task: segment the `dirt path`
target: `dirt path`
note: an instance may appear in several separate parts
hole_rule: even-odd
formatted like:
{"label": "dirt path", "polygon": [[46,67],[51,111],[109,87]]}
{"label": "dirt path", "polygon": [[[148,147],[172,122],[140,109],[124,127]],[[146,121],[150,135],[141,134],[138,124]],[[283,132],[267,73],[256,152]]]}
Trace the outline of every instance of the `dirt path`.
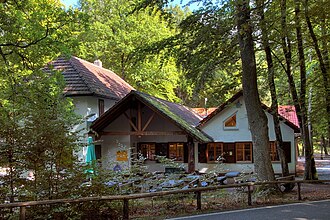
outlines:
{"label": "dirt path", "polygon": [[[321,155],[315,155],[315,161],[317,172],[320,180],[321,179],[330,179],[330,158],[329,156],[325,157],[324,156],[322,160],[320,156]],[[298,176],[302,176],[304,172],[304,166],[305,158],[303,157],[299,157],[297,163],[296,169],[297,173]]]}

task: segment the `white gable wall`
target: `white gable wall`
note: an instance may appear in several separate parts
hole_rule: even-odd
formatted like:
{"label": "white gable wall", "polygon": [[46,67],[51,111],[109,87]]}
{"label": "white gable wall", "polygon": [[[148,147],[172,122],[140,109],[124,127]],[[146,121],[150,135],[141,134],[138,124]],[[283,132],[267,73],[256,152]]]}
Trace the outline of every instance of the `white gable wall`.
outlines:
{"label": "white gable wall", "polygon": [[[224,142],[228,143],[241,142],[252,142],[252,138],[248,123],[247,114],[243,97],[238,98],[241,107],[236,107],[237,100],[233,103],[228,106],[220,113],[215,116],[202,127],[202,131],[203,131],[214,139],[214,142]],[[283,141],[291,142],[291,161],[292,161],[289,165],[289,169],[291,173],[295,173],[295,161],[296,157],[295,152],[295,147],[294,132],[292,128],[291,128],[283,122],[280,123],[282,133]],[[226,164],[227,168],[231,170],[241,171],[239,170],[252,171],[253,169],[253,163],[245,164],[236,164]],[[266,113],[268,120],[268,125],[270,141],[274,141],[276,140],[272,115],[267,112]],[[230,129],[224,128],[224,122],[236,112],[237,129]],[[279,162],[274,162],[273,166],[276,173],[281,173],[281,166]],[[199,169],[202,169],[203,167],[210,168],[210,164],[199,164]]]}
{"label": "white gable wall", "polygon": [[75,96],[73,97],[69,97],[72,99],[75,106],[75,112],[80,115],[85,116],[94,113],[99,117],[98,100],[100,99],[104,100],[105,110],[106,111],[116,103],[115,100],[108,99],[96,97],[94,96]]}
{"label": "white gable wall", "polygon": [[[245,104],[241,98],[239,102],[243,105],[239,108],[236,108],[235,104],[232,104],[227,108],[222,111],[221,114],[218,114],[209,121],[202,127],[202,131],[203,131],[214,139],[215,142],[228,142],[249,141],[252,139],[250,131],[248,127],[247,115],[245,108]],[[238,129],[228,129],[224,130],[224,121],[234,114],[236,111],[237,113],[236,117],[237,125]]]}

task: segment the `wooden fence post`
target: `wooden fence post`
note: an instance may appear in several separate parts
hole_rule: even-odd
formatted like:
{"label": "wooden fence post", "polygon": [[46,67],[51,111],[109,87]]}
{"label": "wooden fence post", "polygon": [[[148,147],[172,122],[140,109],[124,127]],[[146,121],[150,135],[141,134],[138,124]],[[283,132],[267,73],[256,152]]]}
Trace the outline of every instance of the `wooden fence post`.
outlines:
{"label": "wooden fence post", "polygon": [[129,200],[127,199],[123,199],[123,218],[124,220],[128,220],[129,218]]}
{"label": "wooden fence post", "polygon": [[26,207],[25,206],[21,206],[20,209],[20,220],[25,220],[26,218]]}
{"label": "wooden fence post", "polygon": [[248,205],[251,206],[252,205],[252,201],[251,188],[250,187],[252,186],[248,185]]}
{"label": "wooden fence post", "polygon": [[298,200],[302,200],[301,195],[301,183],[298,182],[297,184],[298,186]]}
{"label": "wooden fence post", "polygon": [[197,210],[201,210],[201,191],[197,191],[196,193],[197,205]]}

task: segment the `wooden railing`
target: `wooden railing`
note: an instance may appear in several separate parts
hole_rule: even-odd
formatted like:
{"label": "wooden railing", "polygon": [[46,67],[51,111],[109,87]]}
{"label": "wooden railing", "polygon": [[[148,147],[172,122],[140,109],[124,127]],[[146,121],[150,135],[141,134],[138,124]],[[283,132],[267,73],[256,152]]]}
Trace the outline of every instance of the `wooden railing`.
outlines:
{"label": "wooden railing", "polygon": [[49,200],[35,201],[19,202],[4,204],[0,204],[0,210],[20,207],[20,219],[25,220],[26,216],[26,207],[30,206],[45,205],[59,204],[72,203],[79,203],[95,201],[108,201],[121,200],[123,204],[123,219],[129,219],[129,200],[139,199],[153,197],[159,197],[168,195],[196,193],[197,210],[202,210],[201,202],[202,198],[202,192],[210,191],[214,191],[219,189],[232,188],[247,188],[248,205],[252,205],[252,187],[264,185],[293,183],[297,185],[297,196],[298,200],[301,200],[301,184],[310,183],[323,183],[330,182],[330,180],[306,180],[284,181],[278,180],[280,181],[256,182],[251,182],[236,184],[205,187],[201,187],[195,188],[190,189],[165,191],[148,193],[144,193],[125,195],[102,196],[96,197],[87,197],[75,199],[61,199]]}

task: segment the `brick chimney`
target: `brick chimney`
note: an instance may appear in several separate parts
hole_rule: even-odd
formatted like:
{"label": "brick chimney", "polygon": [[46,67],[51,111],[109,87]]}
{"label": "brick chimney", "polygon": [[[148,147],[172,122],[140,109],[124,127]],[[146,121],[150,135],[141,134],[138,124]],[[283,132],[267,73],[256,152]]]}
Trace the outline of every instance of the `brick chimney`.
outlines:
{"label": "brick chimney", "polygon": [[102,67],[102,62],[98,59],[94,61],[94,65],[101,67]]}

